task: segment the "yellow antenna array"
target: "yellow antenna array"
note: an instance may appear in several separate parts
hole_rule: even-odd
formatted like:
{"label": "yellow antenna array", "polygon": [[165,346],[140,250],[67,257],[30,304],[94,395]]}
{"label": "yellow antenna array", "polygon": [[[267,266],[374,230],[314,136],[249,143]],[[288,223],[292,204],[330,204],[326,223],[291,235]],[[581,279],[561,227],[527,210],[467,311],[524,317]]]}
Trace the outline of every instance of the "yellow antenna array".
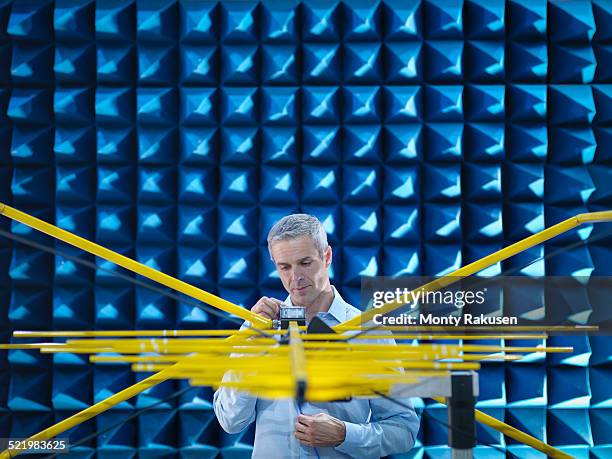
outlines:
{"label": "yellow antenna array", "polygon": [[[571,348],[546,347],[542,344],[521,347],[468,344],[421,344],[417,346],[399,343],[394,346],[367,343],[369,339],[391,337],[383,331],[398,330],[404,333],[391,336],[397,339],[447,340],[526,339],[541,342],[547,338],[547,333],[563,330],[588,331],[594,327],[514,327],[499,335],[501,328],[480,327],[478,335],[461,335],[456,327],[451,334],[445,327],[381,327],[353,339],[350,331],[363,330],[358,325],[368,322],[373,313],[368,312],[334,327],[338,334],[314,335],[302,334],[304,328],[292,323],[289,330],[274,330],[271,321],[228,301],[15,209],[0,203],[0,214],[109,261],[170,288],[248,321],[254,326],[266,332],[266,337],[250,329],[239,330],[59,331],[38,332],[34,331],[15,332],[14,337],[43,338],[66,337],[66,343],[0,344],[0,349],[37,349],[46,353],[68,352],[89,354],[91,362],[122,362],[131,364],[134,371],[157,373],[32,436],[27,440],[47,440],[168,379],[186,379],[193,385],[220,386],[231,387],[268,398],[293,397],[324,401],[348,397],[373,397],[381,393],[388,394],[394,386],[416,382],[423,378],[447,377],[452,370],[478,370],[480,361],[520,359],[526,352],[572,352]],[[612,210],[577,215],[485,257],[420,288],[428,291],[441,288],[585,223],[612,221]],[[566,458],[571,456],[476,410],[476,420],[553,457]],[[244,376],[237,381],[221,382],[226,371],[238,371]],[[402,305],[391,303],[377,309],[376,313],[391,312]],[[0,459],[12,457],[24,451],[6,450],[0,454]],[[289,334],[289,346],[280,345],[277,338]],[[242,358],[231,358],[238,353]]]}

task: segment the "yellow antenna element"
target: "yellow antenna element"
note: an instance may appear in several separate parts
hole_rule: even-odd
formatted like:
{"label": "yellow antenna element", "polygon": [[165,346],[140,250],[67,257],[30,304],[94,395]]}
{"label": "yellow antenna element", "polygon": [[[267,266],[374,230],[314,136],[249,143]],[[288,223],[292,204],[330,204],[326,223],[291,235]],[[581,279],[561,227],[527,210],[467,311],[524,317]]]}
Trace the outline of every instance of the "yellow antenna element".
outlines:
{"label": "yellow antenna element", "polygon": [[[584,223],[612,222],[612,211],[601,211],[597,212],[579,214],[541,231],[458,269],[440,278],[426,284],[414,290],[425,292],[438,290],[476,273],[492,265],[566,232]],[[386,314],[404,306],[404,303],[393,302],[385,304],[379,308],[369,310],[334,327],[334,331],[346,326],[364,325],[372,320],[375,314]]]}
{"label": "yellow antenna element", "polygon": [[[489,415],[478,410],[475,410],[475,417],[477,421],[500,432],[505,435],[544,453],[549,457],[557,459],[572,459],[574,457],[537,439]],[[446,399],[438,397],[432,397],[437,401],[443,404],[446,404]]]}
{"label": "yellow antenna element", "polygon": [[224,299],[145,265],[134,260],[46,222],[4,204],[0,204],[0,214],[25,225],[108,261],[179,292],[248,321],[256,328],[270,328],[272,324],[271,320],[265,318]]}
{"label": "yellow antenna element", "polygon": [[300,405],[303,403],[307,388],[306,358],[305,353],[304,344],[301,338],[297,322],[291,321],[289,324],[289,342],[291,367],[292,375],[295,381],[295,397]]}

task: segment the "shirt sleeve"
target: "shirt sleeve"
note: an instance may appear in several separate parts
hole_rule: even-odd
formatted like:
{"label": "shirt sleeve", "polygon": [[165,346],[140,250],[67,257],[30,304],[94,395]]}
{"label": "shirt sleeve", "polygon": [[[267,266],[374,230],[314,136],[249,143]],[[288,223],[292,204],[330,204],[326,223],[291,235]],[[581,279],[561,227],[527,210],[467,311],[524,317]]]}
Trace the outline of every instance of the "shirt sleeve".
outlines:
{"label": "shirt sleeve", "polygon": [[[243,431],[256,417],[256,407],[257,397],[255,397],[231,388],[220,387],[214,394],[213,401],[213,408],[220,425],[227,433],[234,434]],[[234,372],[228,371],[223,378],[224,382],[238,379]]]}
{"label": "shirt sleeve", "polygon": [[366,458],[378,458],[389,455],[407,452],[414,446],[419,429],[420,421],[414,409],[410,399],[398,399],[401,403],[410,407],[410,409],[403,407],[392,401],[381,398],[379,399],[370,399],[371,421],[367,423],[353,423],[345,421],[346,431],[345,440],[334,449],[353,457]]}
{"label": "shirt sleeve", "polygon": [[[213,400],[213,409],[222,428],[229,434],[235,434],[240,432],[247,428],[249,424],[255,420],[256,416],[256,409],[257,397],[249,395],[243,392],[231,388],[221,387],[214,393]],[[235,381],[239,378],[235,372],[229,371],[224,374],[222,382]],[[247,321],[241,326],[240,330],[245,329],[248,325]],[[232,354],[230,358],[240,357],[236,354]]]}

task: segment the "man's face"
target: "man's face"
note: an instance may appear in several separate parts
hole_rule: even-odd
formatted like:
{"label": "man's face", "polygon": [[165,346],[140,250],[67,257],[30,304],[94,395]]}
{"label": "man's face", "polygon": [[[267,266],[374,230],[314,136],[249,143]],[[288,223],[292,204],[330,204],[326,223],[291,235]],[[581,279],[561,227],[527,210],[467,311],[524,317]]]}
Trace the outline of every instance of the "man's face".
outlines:
{"label": "man's face", "polygon": [[298,238],[274,242],[270,249],[271,255],[285,289],[289,292],[293,305],[309,307],[314,301],[329,284],[328,270],[332,257],[331,247],[327,246],[322,259],[312,239],[305,236]]}

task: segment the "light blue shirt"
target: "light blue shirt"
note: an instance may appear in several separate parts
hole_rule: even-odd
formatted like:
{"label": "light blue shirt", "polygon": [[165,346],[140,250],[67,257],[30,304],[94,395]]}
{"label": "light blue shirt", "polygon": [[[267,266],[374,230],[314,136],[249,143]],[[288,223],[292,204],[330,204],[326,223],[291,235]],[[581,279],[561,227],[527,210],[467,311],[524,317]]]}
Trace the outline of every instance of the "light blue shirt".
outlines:
{"label": "light blue shirt", "polygon": [[[247,428],[251,422],[256,421],[253,458],[273,459],[298,458],[342,458],[350,457],[364,458],[377,458],[388,455],[406,452],[414,446],[420,422],[413,408],[409,410],[384,398],[365,399],[355,398],[347,402],[315,403],[305,403],[301,409],[302,413],[310,415],[326,413],[343,421],[346,427],[346,436],[344,441],[336,447],[321,447],[315,448],[302,445],[293,433],[298,412],[296,403],[292,400],[273,400],[261,399],[229,388],[221,388],[215,392],[213,407],[220,424],[225,431],[231,434],[238,433]],[[334,286],[334,299],[328,311],[317,313],[328,325],[332,326],[357,316],[362,312],[344,301]],[[393,340],[373,339],[367,342],[389,343]],[[412,406],[410,399],[399,399],[404,404]],[[284,303],[292,306],[290,297]],[[232,377],[228,373],[224,379]]]}

